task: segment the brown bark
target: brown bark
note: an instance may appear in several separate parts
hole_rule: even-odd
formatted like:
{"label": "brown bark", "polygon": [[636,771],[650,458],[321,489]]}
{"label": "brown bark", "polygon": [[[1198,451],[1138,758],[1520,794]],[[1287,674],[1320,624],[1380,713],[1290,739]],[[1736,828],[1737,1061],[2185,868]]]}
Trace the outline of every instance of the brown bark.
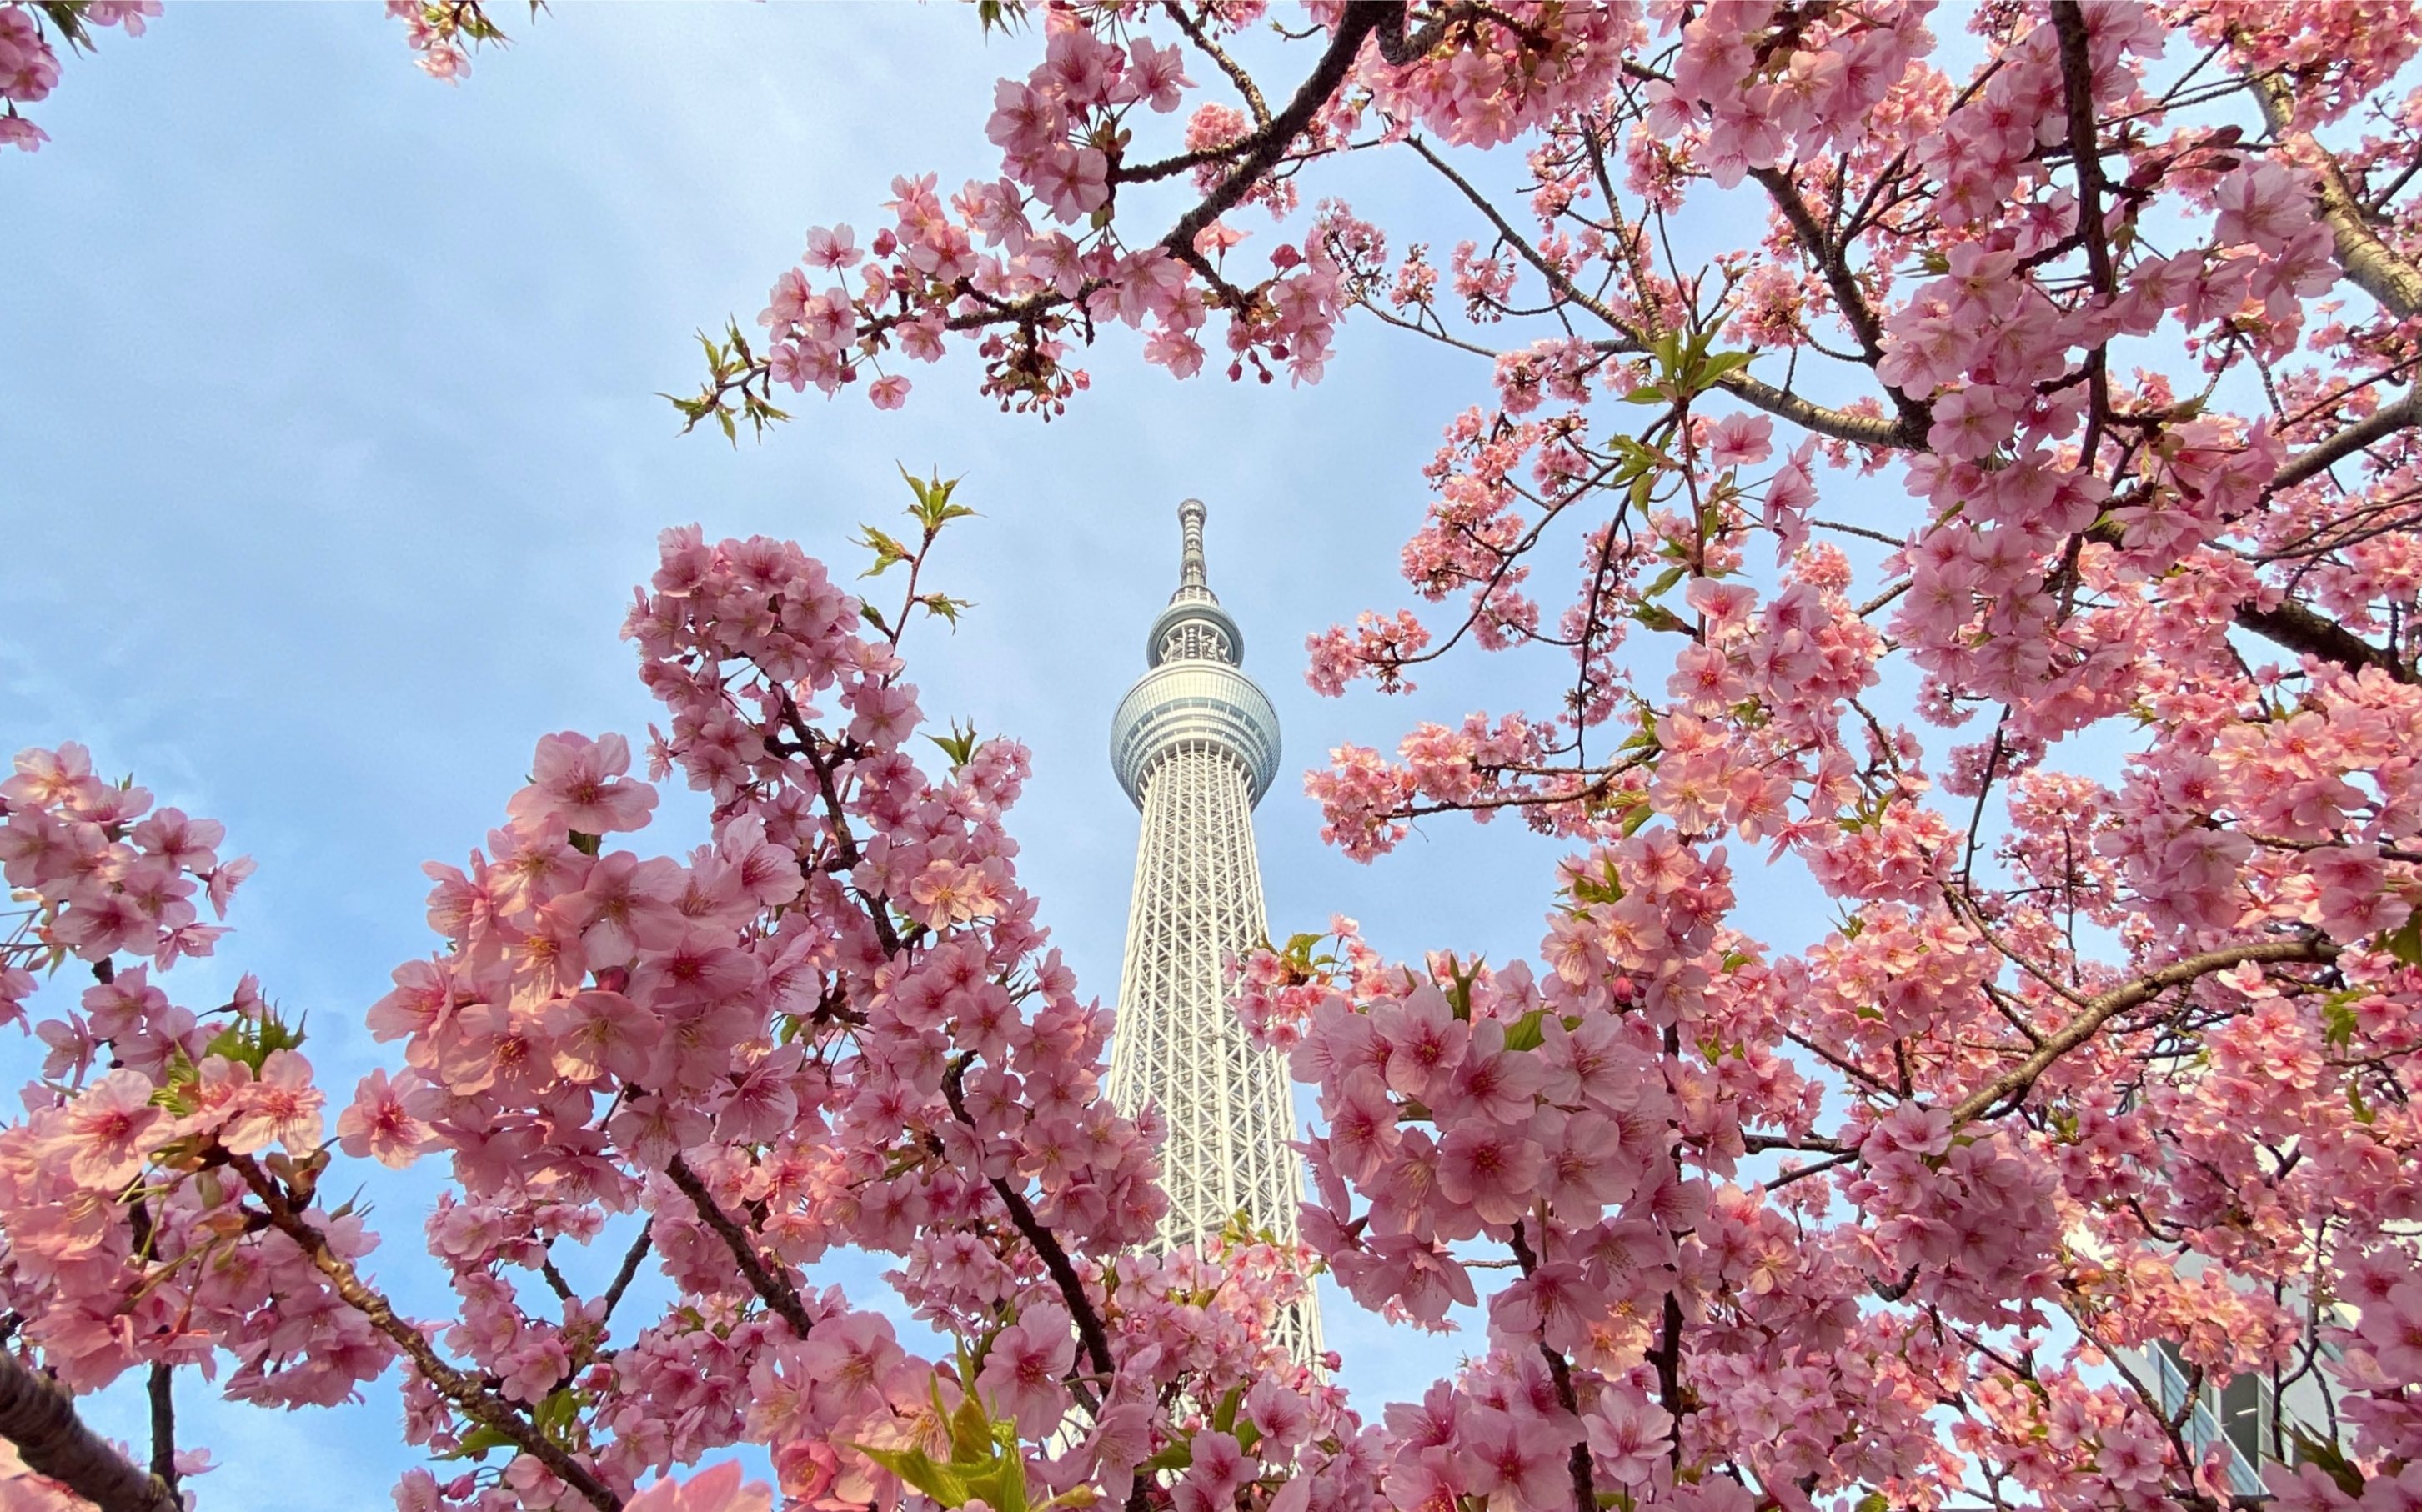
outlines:
{"label": "brown bark", "polygon": [[2348,277],[2394,316],[2409,319],[2422,310],[2422,272],[2376,235],[2333,154],[2320,147],[2308,132],[2290,130],[2294,101],[2288,86],[2275,75],[2257,75],[2248,80],[2266,124],[2274,136],[2312,157],[2320,178],[2319,211],[2332,232],[2337,259]]}
{"label": "brown bark", "polygon": [[2189,985],[2206,975],[2244,963],[2327,962],[2337,958],[2339,947],[2325,939],[2310,938],[2273,940],[2229,947],[2185,959],[2090,1000],[2077,1018],[2046,1038],[2025,1060],[1962,1100],[1950,1113],[1954,1130],[2005,1102],[2016,1105],[2058,1058],[2085,1042],[2119,1013],[2147,1003],[2171,988]]}
{"label": "brown bark", "polygon": [[13,1355],[0,1351],[0,1435],[14,1445],[23,1463],[34,1472],[60,1483],[104,1512],[180,1512],[180,1500],[163,1481],[133,1463],[83,1422],[67,1389]]}

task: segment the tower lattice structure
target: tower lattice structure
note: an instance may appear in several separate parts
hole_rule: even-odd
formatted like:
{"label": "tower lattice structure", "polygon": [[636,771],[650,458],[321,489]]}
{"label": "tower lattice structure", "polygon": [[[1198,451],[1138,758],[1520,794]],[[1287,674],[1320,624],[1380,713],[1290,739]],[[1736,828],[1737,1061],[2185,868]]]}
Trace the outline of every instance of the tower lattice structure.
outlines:
{"label": "tower lattice structure", "polygon": [[[1164,1249],[1216,1238],[1239,1212],[1286,1245],[1297,1242],[1301,1173],[1284,1057],[1251,1045],[1227,999],[1224,962],[1266,940],[1266,919],[1250,814],[1276,775],[1281,749],[1277,715],[1266,694],[1240,670],[1244,636],[1207,585],[1203,540],[1205,507],[1189,499],[1179,507],[1184,542],[1179,586],[1146,637],[1147,668],[1120,704],[1112,725],[1111,758],[1121,785],[1143,815],[1108,1084],[1112,1102],[1125,1111],[1155,1102],[1168,1124],[1162,1176],[1170,1205],[1157,1239]],[[1309,1297],[1280,1326],[1300,1359],[1320,1353],[1316,1312]]]}

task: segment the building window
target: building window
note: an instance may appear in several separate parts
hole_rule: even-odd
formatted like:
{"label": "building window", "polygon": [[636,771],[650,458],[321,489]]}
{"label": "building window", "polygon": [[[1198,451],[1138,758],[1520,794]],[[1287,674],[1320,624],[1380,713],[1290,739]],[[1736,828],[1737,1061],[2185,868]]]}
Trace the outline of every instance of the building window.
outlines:
{"label": "building window", "polygon": [[[2280,1444],[2274,1431],[2276,1418],[2272,1383],[2261,1376],[2243,1374],[2218,1387],[2207,1380],[2196,1394],[2196,1403],[2180,1428],[2188,1447],[2200,1456],[2217,1442],[2227,1446],[2226,1471],[2232,1490],[2243,1495],[2259,1495],[2265,1490],[2258,1471],[2264,1460],[2294,1462],[2293,1447]],[[2192,1372],[2174,1345],[2162,1340],[2152,1354],[2158,1379],[2157,1394],[2164,1413],[2175,1417],[2186,1401]]]}

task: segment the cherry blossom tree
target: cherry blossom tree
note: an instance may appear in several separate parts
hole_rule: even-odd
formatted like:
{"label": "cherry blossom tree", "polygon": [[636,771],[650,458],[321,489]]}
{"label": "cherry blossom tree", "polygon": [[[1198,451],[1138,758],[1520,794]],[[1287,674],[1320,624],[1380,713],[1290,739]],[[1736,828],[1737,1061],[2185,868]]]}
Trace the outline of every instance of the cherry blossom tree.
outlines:
{"label": "cherry blossom tree", "polygon": [[[1217,1255],[1155,1255],[1156,1121],[1115,1115],[1099,1091],[1108,1022],[1044,941],[1000,819],[1028,772],[1023,747],[952,733],[920,764],[920,712],[896,647],[907,620],[958,610],[923,574],[936,535],[967,509],[941,482],[919,483],[913,535],[871,533],[908,579],[891,612],[849,597],[793,545],[667,532],[660,569],[624,627],[665,713],[639,779],[621,736],[547,735],[482,852],[429,867],[436,956],[402,964],[367,1022],[401,1058],[331,1099],[315,1081],[302,1032],[251,977],[215,1007],[176,1003],[170,968],[219,949],[224,912],[252,864],[224,853],[224,829],[97,776],[81,746],[24,752],[1,789],[0,866],[24,901],[0,970],[0,1018],[24,1022],[41,971],[91,983],[31,1027],[49,1052],[24,1120],[0,1129],[1,1293],[12,1335],[0,1367],[0,1428],[54,1506],[171,1507],[193,1468],[173,1439],[173,1378],[224,1366],[229,1398],[291,1409],[333,1403],[391,1370],[402,1377],[406,1437],[439,1460],[396,1488],[402,1508],[570,1506],[715,1512],[770,1504],[731,1461],[684,1483],[646,1481],[743,1440],[769,1445],[788,1502],[857,1506],[914,1493],[1000,1509],[1090,1504],[1108,1482],[1148,1489],[1203,1439],[1203,1484],[1368,1480],[1340,1395],[1271,1342],[1276,1312],[1301,1292],[1310,1258],[1241,1233]],[[365,1264],[379,1239],[336,1191],[343,1162],[436,1160],[452,1177],[423,1234],[460,1306],[445,1320],[403,1317]],[[936,1363],[909,1355],[884,1317],[807,1279],[816,1259],[839,1245],[897,1254],[902,1299],[961,1349]],[[147,1470],[81,1427],[71,1395],[145,1372],[156,1433]],[[672,772],[713,800],[707,842],[677,857],[627,850]],[[621,1247],[610,1279],[575,1287],[559,1245]],[[671,1282],[653,1317],[631,1317],[632,1285],[646,1265]]]}
{"label": "cherry blossom tree", "polygon": [[[328,1109],[299,1032],[253,983],[208,1009],[168,992],[246,872],[218,828],[99,778],[81,748],[26,752],[1,790],[0,865],[24,900],[0,996],[50,1052],[24,1119],[0,1130],[1,1428],[53,1504],[166,1507],[181,1493],[172,1383],[212,1365],[237,1400],[304,1408],[392,1373],[430,1467],[397,1488],[402,1508],[1127,1508],[1131,1512],[1800,1512],[1803,1508],[2252,1505],[2136,1360],[2165,1344],[2200,1383],[2258,1374],[2322,1404],[2265,1495],[2289,1509],[2422,1505],[2422,1309],[2414,1051],[2422,1040],[2422,574],[2416,419],[2422,101],[2401,80],[2422,31],[2401,5],[1769,3],[1332,2],[1270,23],[1252,0],[1168,0],[1025,16],[1036,65],[994,96],[1000,175],[956,191],[904,176],[877,230],[817,226],[751,333],[728,329],[686,422],[761,429],[809,386],[904,403],[908,365],[972,345],[987,395],[1047,419],[1087,386],[1078,353],[1123,323],[1172,375],[1317,381],[1349,320],[1467,351],[1487,372],[1423,469],[1435,500],[1403,563],[1421,601],[1313,638],[1312,684],[1406,694],[1433,659],[1491,652],[1541,679],[1534,704],[1415,726],[1393,755],[1345,747],[1311,781],[1336,845],[1374,860],[1424,819],[1506,815],[1566,840],[1535,962],[1384,961],[1344,919],[1238,962],[1238,1010],[1318,1097],[1302,1253],[1239,1228],[1207,1253],[1154,1254],[1156,1117],[1100,1099],[1107,1021],[1035,927],[1005,823],[1025,755],[955,731],[926,743],[899,648],[911,618],[957,611],[925,575],[952,490],[919,482],[914,532],[868,539],[907,586],[877,609],[786,544],[672,532],[625,628],[665,715],[639,779],[620,736],[546,735],[482,851],[431,870],[435,955],[402,965],[368,1021],[401,1055]],[[1271,1321],[1319,1267],[1365,1305],[1433,1328],[1498,1277],[1466,1366],[1370,1421],[1273,1345]],[[425,1242],[458,1305],[412,1319],[388,1302],[339,1163],[444,1164]],[[1441,257],[1357,217],[1344,196],[1371,151],[1418,159],[1473,233]],[[1736,927],[1737,854],[1805,870],[1838,904],[1838,927],[1805,949],[1774,949]],[[893,1285],[952,1350],[928,1360],[811,1270],[837,1245],[898,1255]],[[148,1467],[82,1428],[71,1397],[139,1371],[156,1407]],[[670,858],[627,846],[674,772],[712,800],[710,833]],[[558,1262],[583,1244],[625,1256],[596,1287]],[[766,1449],[778,1485],[746,1487],[729,1445]],[[673,1296],[633,1316],[643,1267]]]}

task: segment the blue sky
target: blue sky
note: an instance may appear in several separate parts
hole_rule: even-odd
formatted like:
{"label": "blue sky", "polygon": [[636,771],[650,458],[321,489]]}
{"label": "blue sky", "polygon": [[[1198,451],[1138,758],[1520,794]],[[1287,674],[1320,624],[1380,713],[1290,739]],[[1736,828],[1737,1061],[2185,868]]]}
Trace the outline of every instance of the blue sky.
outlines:
{"label": "blue sky", "polygon": [[[981,401],[968,362],[920,369],[904,412],[810,397],[763,446],[684,436],[657,390],[688,390],[700,373],[694,329],[752,315],[810,225],[847,220],[871,236],[894,172],[937,170],[946,188],[998,165],[982,134],[994,77],[1030,67],[1033,38],[984,39],[960,6],[561,6],[454,89],[424,79],[374,6],[173,6],[139,41],[109,34],[37,112],[53,143],[0,164],[0,753],[74,738],[175,804],[220,818],[259,862],[219,959],[179,972],[189,1002],[249,969],[290,1008],[307,1009],[323,1082],[341,1088],[382,1056],[358,1025],[394,964],[427,952],[421,861],[460,858],[497,819],[541,733],[643,729],[654,712],[614,631],[666,523],[785,536],[854,572],[850,533],[906,502],[895,463],[958,475],[981,519],[954,527],[938,558],[939,585],[979,604],[956,634],[920,626],[908,647],[927,712],[1027,740],[1036,776],[1013,820],[1024,876],[1089,993],[1114,994],[1138,820],[1107,765],[1107,724],[1175,576],[1177,500],[1207,501],[1212,584],[1247,631],[1250,669],[1278,703],[1293,772],[1345,739],[1389,747],[1411,721],[1551,699],[1503,659],[1463,658],[1407,700],[1316,700],[1300,681],[1305,634],[1407,597],[1394,564],[1426,498],[1419,473],[1448,417],[1486,392],[1474,361],[1358,321],[1316,388],[1174,382],[1142,365],[1122,331],[1088,357],[1094,388],[1048,427]],[[1391,955],[1445,946],[1502,960],[1535,947],[1557,849],[1506,825],[1439,824],[1368,868],[1319,846],[1316,810],[1283,775],[1257,817],[1275,932],[1355,914]],[[327,1420],[206,1408],[188,1385],[189,1415],[229,1467],[199,1484],[208,1504],[258,1508],[382,1506],[401,1453],[389,1395]],[[1326,1328],[1366,1411],[1449,1367],[1460,1347],[1382,1327],[1331,1294]],[[1449,245],[1476,227],[1391,155],[1324,181],[1398,231]],[[381,1186],[379,1278],[405,1301],[427,1296],[418,1177]],[[1826,912],[1798,878],[1743,878],[1751,925],[1793,943],[1822,932]],[[680,794],[640,840],[673,850],[700,835],[700,809]],[[34,1061],[6,1043],[0,1069],[24,1080]],[[100,1412],[130,1437],[137,1419],[117,1402]]]}

